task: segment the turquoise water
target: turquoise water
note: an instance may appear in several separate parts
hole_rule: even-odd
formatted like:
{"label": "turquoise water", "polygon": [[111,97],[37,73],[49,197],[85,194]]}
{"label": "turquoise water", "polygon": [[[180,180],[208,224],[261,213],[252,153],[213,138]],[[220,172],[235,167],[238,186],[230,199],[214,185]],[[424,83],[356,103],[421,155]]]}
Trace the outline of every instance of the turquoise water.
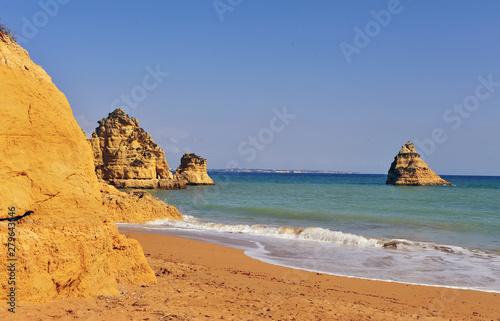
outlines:
{"label": "turquoise water", "polygon": [[[500,177],[442,176],[456,186],[405,187],[385,185],[386,175],[298,174],[210,173],[217,186],[191,187],[187,190],[167,191],[153,191],[153,195],[178,208],[186,217],[186,222],[159,221],[145,226],[158,232],[183,235],[227,245],[236,244],[251,256],[270,263],[341,275],[422,284],[447,286],[500,292]],[[295,229],[282,229],[289,226]]]}

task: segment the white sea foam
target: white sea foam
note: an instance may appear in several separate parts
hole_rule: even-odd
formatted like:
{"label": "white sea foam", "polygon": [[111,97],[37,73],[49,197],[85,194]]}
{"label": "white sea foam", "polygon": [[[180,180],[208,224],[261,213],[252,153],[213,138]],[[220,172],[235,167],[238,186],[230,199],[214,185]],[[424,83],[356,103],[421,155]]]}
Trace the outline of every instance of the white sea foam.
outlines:
{"label": "white sea foam", "polygon": [[383,247],[384,241],[379,239],[369,238],[339,231],[333,231],[328,229],[316,227],[303,228],[283,227],[274,227],[258,225],[236,225],[213,223],[205,223],[192,216],[186,215],[184,221],[179,221],[166,219],[162,219],[146,223],[147,227],[164,227],[186,229],[190,229],[207,230],[216,232],[246,234],[258,236],[262,236],[275,237],[285,239],[290,239],[347,245],[365,247]]}
{"label": "white sea foam", "polygon": [[463,248],[458,246],[442,245],[399,239],[378,239],[316,227],[300,228],[253,225],[237,225],[203,222],[195,217],[186,215],[184,221],[176,221],[165,219],[151,222],[141,225],[120,224],[121,229],[126,226],[141,228],[161,234],[176,235],[238,248],[244,250],[247,255],[268,263],[323,273],[370,279],[439,286],[495,292],[500,293],[500,253]]}
{"label": "white sea foam", "polygon": [[482,251],[473,251],[458,246],[444,245],[439,245],[422,242],[414,242],[410,240],[402,239],[391,239],[371,238],[359,235],[317,227],[300,228],[288,227],[280,227],[256,225],[245,225],[241,224],[237,225],[204,222],[193,216],[185,215],[183,220],[178,220],[162,219],[146,223],[146,227],[159,228],[166,227],[174,229],[183,229],[209,231],[220,233],[225,233],[244,234],[256,236],[263,236],[284,239],[308,241],[324,243],[360,247],[368,247],[383,248],[409,251],[418,249],[421,250],[435,250],[443,252],[482,255],[487,254]]}
{"label": "white sea foam", "polygon": [[367,247],[381,247],[383,243],[379,239],[368,238],[348,233],[344,233],[339,231],[332,231],[328,229],[322,228],[306,228],[298,235],[298,239],[303,240],[309,240],[322,242],[329,243],[333,243],[347,245],[351,245]]}

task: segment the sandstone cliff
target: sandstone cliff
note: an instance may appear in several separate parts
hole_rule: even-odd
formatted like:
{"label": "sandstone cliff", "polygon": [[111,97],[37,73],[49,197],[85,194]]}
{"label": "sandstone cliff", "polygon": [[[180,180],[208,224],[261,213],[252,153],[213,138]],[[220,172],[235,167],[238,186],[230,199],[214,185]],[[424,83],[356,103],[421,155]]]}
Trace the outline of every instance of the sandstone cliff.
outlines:
{"label": "sandstone cliff", "polygon": [[113,221],[123,223],[143,223],[160,219],[167,218],[177,220],[183,219],[182,215],[174,206],[168,205],[144,191],[130,191],[126,193],[119,191],[113,186],[102,183],[100,186],[103,204],[109,209],[109,216]]}
{"label": "sandstone cliff", "polygon": [[[117,294],[117,282],[142,283],[156,282],[154,273],[146,262],[140,245],[134,240],[125,238],[106,214],[107,210],[103,207],[91,149],[84,134],[76,122],[66,97],[59,91],[42,68],[32,62],[27,52],[9,38],[0,40],[0,195],[0,238],[2,266],[6,267],[8,258],[15,257],[14,285],[8,283],[8,273],[4,271],[0,276],[0,290],[4,295],[14,286],[17,301],[43,302],[62,297],[86,297]],[[8,223],[14,227],[15,240],[8,240]],[[9,223],[8,208],[15,209],[12,214],[14,221]],[[15,252],[8,249],[9,243],[15,248]]]}
{"label": "sandstone cliff", "polygon": [[95,170],[98,177],[119,188],[150,188],[173,189],[186,188],[182,181],[174,181],[166,161],[164,151],[155,144],[150,134],[140,128],[138,120],[130,117],[120,108],[112,112],[105,118],[99,121],[99,125],[94,132],[90,141],[94,154]]}
{"label": "sandstone cliff", "polygon": [[388,172],[388,176],[385,184],[400,185],[452,185],[452,184],[444,180],[432,171],[425,162],[421,159],[419,154],[415,150],[413,143],[407,142],[402,148],[394,159]]}
{"label": "sandstone cliff", "polygon": [[185,153],[181,159],[181,164],[177,169],[174,178],[180,181],[185,181],[189,185],[215,185],[214,181],[210,177],[207,172],[207,160],[198,156],[193,153]]}

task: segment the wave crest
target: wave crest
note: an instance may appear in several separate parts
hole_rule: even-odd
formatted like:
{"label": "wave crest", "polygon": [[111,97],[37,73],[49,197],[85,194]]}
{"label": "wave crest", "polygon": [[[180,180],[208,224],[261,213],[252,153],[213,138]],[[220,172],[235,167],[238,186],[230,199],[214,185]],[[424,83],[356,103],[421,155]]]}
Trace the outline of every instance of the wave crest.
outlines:
{"label": "wave crest", "polygon": [[316,227],[301,228],[287,227],[274,227],[258,225],[235,225],[215,223],[205,223],[194,217],[186,215],[183,221],[163,219],[146,223],[147,226],[164,227],[187,229],[195,229],[208,230],[216,232],[229,233],[241,233],[253,235],[312,241],[337,244],[341,245],[383,247],[383,241],[379,239],[369,238],[349,233],[345,233],[340,231],[333,231],[328,229]]}
{"label": "wave crest", "polygon": [[276,238],[308,241],[349,246],[366,247],[372,247],[406,251],[417,250],[434,250],[451,253],[470,253],[474,252],[474,255],[488,255],[487,253],[479,250],[471,250],[456,246],[434,244],[422,242],[415,242],[404,239],[393,239],[371,238],[359,235],[317,227],[298,228],[290,227],[277,227],[258,225],[236,225],[216,223],[206,223],[193,216],[185,215],[182,221],[177,220],[163,219],[145,223],[146,227],[159,228],[166,227],[176,229],[185,229],[210,231],[220,233],[246,234],[256,236],[274,237]]}

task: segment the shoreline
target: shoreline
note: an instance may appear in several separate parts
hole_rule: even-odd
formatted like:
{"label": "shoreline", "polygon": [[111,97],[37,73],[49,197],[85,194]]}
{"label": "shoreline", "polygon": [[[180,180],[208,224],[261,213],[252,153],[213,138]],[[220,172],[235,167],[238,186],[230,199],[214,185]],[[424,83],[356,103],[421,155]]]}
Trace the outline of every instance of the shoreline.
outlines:
{"label": "shoreline", "polygon": [[157,278],[157,284],[129,285],[119,284],[120,295],[93,299],[62,299],[42,305],[20,302],[17,316],[19,320],[34,316],[67,319],[104,320],[113,318],[135,320],[198,320],[219,319],[242,320],[274,319],[287,320],[402,320],[500,320],[500,294],[468,290],[463,290],[342,277],[272,265],[246,256],[242,250],[180,237],[153,234],[121,232],[129,237],[138,240]]}
{"label": "shoreline", "polygon": [[[391,279],[389,274],[385,279],[382,274],[379,276],[364,272],[364,273],[343,274],[346,270],[329,271],[327,267],[308,268],[307,264],[290,264],[281,257],[275,257],[260,253],[260,248],[251,248],[248,243],[255,243],[256,238],[251,241],[245,239],[237,241],[237,239],[230,237],[225,233],[221,235],[192,233],[188,231],[184,232],[183,230],[157,229],[156,226],[149,228],[146,226],[131,226],[127,224],[118,224],[120,233],[133,233],[163,235],[185,238],[192,240],[243,250],[245,255],[267,264],[310,272],[324,274],[341,277],[384,282],[422,286],[441,288],[447,288],[453,290],[467,290],[500,294],[499,287],[474,285],[468,284],[464,280],[450,284],[443,282],[439,283],[438,278],[430,279],[421,279],[396,277]],[[419,246],[428,245],[427,247],[459,248],[459,246],[413,242]],[[259,246],[272,244],[272,239],[263,241],[258,239]],[[420,265],[419,268],[425,268],[429,269],[436,268],[436,266],[427,266]],[[307,257],[303,262],[314,261],[312,257]],[[411,263],[418,263],[414,260],[406,263],[411,267]],[[283,241],[283,239],[277,238],[275,242]],[[487,255],[488,251],[478,249]],[[378,255],[378,259],[384,259],[382,256]],[[411,243],[414,243],[410,240],[402,240]],[[470,273],[478,271],[469,270],[469,275]],[[344,266],[350,268],[344,261]],[[403,251],[397,255],[404,255]],[[448,275],[454,275],[451,271]],[[446,267],[442,266],[444,272]],[[467,248],[460,248],[467,251]],[[431,281],[438,281],[435,284]],[[294,228],[282,227],[288,229]],[[239,233],[235,231],[231,233]]]}
{"label": "shoreline", "polygon": [[288,265],[283,265],[272,263],[257,259],[258,260],[263,263],[277,266],[292,269],[313,273],[318,273],[338,277],[352,279],[357,279],[361,280],[381,282],[388,283],[394,283],[398,284],[415,286],[439,288],[445,289],[465,291],[472,291],[488,293],[493,294],[500,294],[500,291],[490,290],[486,290],[470,288],[454,286],[436,285],[420,283],[416,283],[399,281],[370,278],[365,278],[356,276],[352,276],[336,274],[300,268],[295,267]]}

